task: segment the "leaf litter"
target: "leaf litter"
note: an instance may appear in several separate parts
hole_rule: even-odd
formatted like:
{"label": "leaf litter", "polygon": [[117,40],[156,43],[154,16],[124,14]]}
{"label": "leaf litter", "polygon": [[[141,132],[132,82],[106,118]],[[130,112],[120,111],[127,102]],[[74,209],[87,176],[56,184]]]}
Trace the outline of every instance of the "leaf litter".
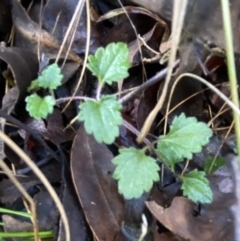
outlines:
{"label": "leaf litter", "polygon": [[[75,100],[65,112],[61,113],[65,105],[60,104],[52,108],[53,114],[33,126],[33,118],[26,112],[24,99],[30,82],[46,71],[38,66],[41,56],[45,55],[50,66],[55,61],[78,1],[47,1],[42,7],[39,0],[31,5],[31,1],[5,1],[0,2],[0,40],[8,42],[6,47],[1,47],[0,62],[1,130],[13,140],[37,163],[46,158],[51,159],[44,167],[53,166],[50,174],[42,170],[57,191],[67,211],[72,240],[138,240],[141,235],[142,213],[147,217],[148,230],[144,240],[234,240],[235,228],[235,218],[232,209],[236,203],[234,171],[230,163],[237,158],[233,156],[236,149],[234,130],[228,129],[232,121],[232,114],[212,91],[203,91],[201,84],[188,78],[180,82],[171,101],[171,109],[183,101],[168,117],[168,130],[170,134],[181,112],[187,116],[206,123],[212,120],[211,126],[214,133],[209,142],[198,137],[197,132],[202,134],[208,130],[203,126],[192,125],[189,132],[184,132],[185,122],[178,124],[183,129],[178,134],[178,143],[173,143],[169,167],[175,170],[175,175],[162,166],[165,175],[161,176],[160,165],[155,164],[154,185],[152,189],[147,185],[154,180],[143,175],[141,180],[135,175],[140,167],[124,169],[127,173],[132,173],[132,181],[127,180],[113,163],[117,162],[118,153],[124,154],[123,147],[131,147],[138,153],[143,146],[135,142],[129,130],[125,131],[122,125],[118,132],[105,121],[104,132],[100,124],[104,117],[99,117],[99,126],[95,127],[90,123],[86,133],[80,122],[71,122],[77,116],[80,105],[80,119],[94,119],[87,113],[82,118],[84,105],[81,100]],[[128,18],[117,1],[102,0],[93,2],[91,13],[96,12],[100,18],[96,23],[92,19],[90,46],[90,53],[95,54],[97,47],[106,47],[110,42],[114,52],[119,52],[119,60],[126,66],[118,75],[117,79],[112,78],[116,73],[110,69],[113,60],[110,54],[107,71],[98,77],[97,72],[92,76],[86,69],[86,82],[80,86],[79,95],[93,98],[98,91],[96,76],[109,84],[102,87],[102,95],[114,95],[118,93],[118,85],[114,81],[124,78],[120,98],[133,89],[142,85],[167,67],[161,56],[165,58],[172,44],[169,34],[173,2],[168,0],[157,1],[133,0],[125,1]],[[215,57],[213,50],[217,47],[224,48],[220,1],[214,0],[207,2],[189,0],[179,50],[180,63],[171,80],[169,90],[176,79],[182,73],[190,72],[206,78],[229,96],[227,71],[224,54]],[[76,29],[72,47],[66,60],[67,49],[65,47],[58,63],[63,79],[53,79],[62,84],[55,92],[58,98],[71,97],[80,74],[87,33],[85,8]],[[124,120],[130,121],[139,132],[148,114],[154,107],[162,93],[162,85],[158,83],[135,94],[125,102],[110,107],[120,110]],[[23,186],[32,196],[37,204],[41,203],[43,209],[38,208],[40,225],[40,230],[60,230],[53,235],[63,241],[65,233],[62,220],[51,204],[51,199],[33,175],[28,174],[20,179]],[[5,175],[1,174],[0,185],[1,189],[0,198],[2,207],[20,211],[26,211],[25,204],[19,201],[21,196],[14,188]],[[240,50],[238,37],[239,19],[239,3],[235,0],[231,0],[231,18],[233,26],[234,49],[237,57]],[[14,165],[13,172],[19,173],[26,167],[21,159],[16,157],[15,153],[1,145],[1,156],[7,164]],[[134,187],[126,188],[128,184],[143,182],[147,186],[142,197],[128,200],[118,194],[126,191],[118,187],[113,177],[127,183],[123,186],[129,194],[129,198],[136,197]],[[166,100],[151,129],[151,133],[148,137],[151,141],[164,134],[161,119],[165,116],[168,100]],[[2,215],[5,231],[10,232],[9,226],[16,226],[15,231],[25,231],[30,229],[22,225],[26,220],[20,222]],[[116,42],[125,42],[130,50],[130,55],[124,57],[119,50],[114,48]],[[191,150],[178,151],[178,145],[185,146],[184,137],[190,133],[192,137]],[[168,159],[164,142],[158,142],[159,154]],[[9,40],[12,22],[14,26],[14,41],[11,46]],[[178,177],[187,180],[191,185],[180,187]],[[145,152],[149,158],[155,161],[157,157],[150,149]],[[115,116],[117,128],[123,123],[113,110],[111,116]],[[93,54],[88,68],[93,71],[95,59]],[[190,197],[193,201],[183,197],[186,190],[194,195]],[[114,132],[114,137],[120,135],[113,145],[114,138],[103,134]],[[205,177],[202,170],[210,170],[210,165],[214,166],[210,173]],[[54,179],[50,177],[57,171],[63,174]],[[46,94],[46,89],[38,92],[42,99]],[[97,143],[91,133],[106,144]],[[131,60],[131,69],[127,72],[128,65],[126,59]],[[195,196],[196,188],[202,194],[200,198]],[[132,24],[136,27],[136,31],[142,39],[133,32]],[[198,92],[200,93],[186,101],[183,100]],[[58,160],[58,164],[52,164],[57,161],[48,157],[52,155]],[[208,196],[210,187],[214,197]],[[104,57],[99,49],[98,58]],[[184,165],[188,162],[184,158],[190,158],[189,165]],[[103,112],[109,112],[108,104]],[[168,135],[162,137],[167,143]],[[35,199],[40,196],[45,202]],[[97,110],[89,107],[92,113]],[[217,161],[212,163],[216,154]],[[240,65],[236,57],[236,66]],[[38,118],[46,118],[45,114]],[[211,43],[206,49],[206,43]]]}

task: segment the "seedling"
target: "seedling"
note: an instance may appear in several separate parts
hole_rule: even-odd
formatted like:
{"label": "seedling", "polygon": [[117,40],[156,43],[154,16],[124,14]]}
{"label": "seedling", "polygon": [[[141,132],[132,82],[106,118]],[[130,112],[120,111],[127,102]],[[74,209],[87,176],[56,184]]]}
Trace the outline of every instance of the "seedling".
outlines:
{"label": "seedling", "polygon": [[[203,146],[207,144],[212,134],[211,130],[204,122],[199,122],[193,117],[186,117],[184,113],[173,120],[169,133],[159,137],[156,149],[153,150],[159,158],[155,159],[146,154],[147,150],[153,148],[147,146],[140,150],[132,147],[120,149],[120,154],[112,160],[116,167],[113,176],[118,182],[118,186],[119,192],[127,199],[138,198],[145,192],[149,192],[155,182],[159,180],[159,172],[160,168],[157,162],[161,160],[182,182],[182,188],[184,195],[195,202],[208,203],[212,202],[212,192],[210,188],[208,179],[204,176],[207,174],[203,171],[194,170],[188,173],[182,173],[179,177],[175,172],[175,164],[182,162],[185,158],[192,159],[192,155],[201,151]],[[89,55],[87,67],[98,79],[98,86],[95,98],[81,97],[83,96],[73,98],[86,101],[78,106],[80,111],[78,115],[78,119],[84,122],[84,126],[88,134],[92,134],[99,143],[111,144],[119,134],[119,128],[123,122],[121,114],[122,105],[119,103],[114,95],[107,95],[101,96],[101,92],[102,88],[105,83],[109,84],[120,81],[128,76],[128,69],[130,68],[129,55],[129,51],[126,44],[121,43],[111,43],[105,48],[99,48],[94,55]],[[43,98],[34,93],[26,98],[28,113],[35,118],[46,118],[47,115],[53,112],[54,105],[58,102],[71,99],[71,97],[55,100],[51,94]],[[29,91],[37,91],[41,88],[47,89],[51,92],[61,85],[62,76],[59,68],[56,63],[47,67],[38,78],[38,79],[32,82]]]}

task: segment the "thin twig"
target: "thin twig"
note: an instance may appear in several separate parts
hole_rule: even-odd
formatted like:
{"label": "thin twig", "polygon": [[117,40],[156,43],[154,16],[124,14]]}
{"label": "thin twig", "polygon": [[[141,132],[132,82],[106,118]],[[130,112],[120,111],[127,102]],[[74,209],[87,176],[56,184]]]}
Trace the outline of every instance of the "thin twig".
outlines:
{"label": "thin twig", "polygon": [[37,217],[36,206],[34,201],[32,198],[26,191],[21,184],[17,179],[12,173],[8,166],[6,165],[4,161],[0,159],[0,166],[4,172],[23,196],[26,199],[30,206],[32,214],[32,222],[33,220],[34,231],[35,241],[37,241],[39,240],[38,235],[39,228],[38,227]]}
{"label": "thin twig", "polygon": [[186,163],[183,170],[182,169],[181,178],[183,176],[186,171],[187,168],[189,164],[189,159],[187,159]]}
{"label": "thin twig", "polygon": [[84,101],[88,100],[92,101],[96,101],[96,99],[88,97],[82,96],[74,96],[76,97],[70,96],[72,97],[64,97],[57,99],[56,98],[56,103],[62,103],[67,101],[78,100],[84,100]]}
{"label": "thin twig", "polygon": [[[18,169],[16,172],[16,174],[19,175],[25,175],[33,171],[32,170],[30,167],[24,167],[26,168]],[[52,160],[52,157],[51,156],[47,156],[47,157],[37,162],[36,163],[37,166],[40,167],[46,164]]]}
{"label": "thin twig", "polygon": [[[180,80],[184,77],[189,77],[199,81],[204,84],[212,91],[216,93],[222,100],[226,102],[226,103],[231,109],[237,113],[238,117],[240,116],[240,111],[238,107],[225,95],[218,89],[213,85],[204,79],[196,75],[190,73],[186,73],[181,75],[180,75],[177,79],[172,87],[169,98],[171,99],[176,86]],[[169,112],[170,102],[169,100],[167,107],[167,112]],[[165,122],[166,124],[167,122],[167,116]]]}
{"label": "thin twig", "polygon": [[70,241],[70,230],[67,216],[63,206],[56,192],[51,185],[47,179],[44,175],[36,165],[20,148],[20,147],[15,144],[6,134],[1,131],[0,132],[0,139],[2,139],[21,159],[30,167],[46,188],[56,205],[58,209],[64,224],[66,236],[66,241]]}
{"label": "thin twig", "polygon": [[[79,19],[79,14],[80,16],[84,5],[84,0],[79,0],[74,13],[67,30],[65,34],[64,38],[60,47],[60,49],[56,58],[56,61],[57,63],[63,51],[68,38],[72,31],[75,32],[76,30],[77,25],[76,22],[78,23],[80,18]],[[69,48],[71,47],[70,45]]]}
{"label": "thin twig", "polygon": [[118,2],[122,9],[129,21],[135,34],[138,47],[139,52],[141,57],[141,62],[143,74],[146,80],[146,72],[143,60],[143,55],[140,41],[138,37],[138,33],[136,28],[128,13],[122,3],[121,0],[118,0]]}
{"label": "thin twig", "polygon": [[5,111],[0,110],[0,117],[4,118],[5,119],[9,122],[10,122],[29,133],[38,141],[39,141],[40,144],[44,146],[44,147],[50,154],[54,159],[58,161],[58,158],[54,151],[46,144],[42,138],[44,136],[41,133],[36,130],[34,130],[28,126],[24,124],[15,118],[11,116],[4,112]]}
{"label": "thin twig", "polygon": [[158,102],[154,108],[148,116],[143,126],[140,134],[137,139],[137,140],[140,144],[149,131],[152,124],[155,118],[161,109],[166,97],[168,90],[172,74],[174,62],[176,57],[178,46],[180,39],[183,24],[184,20],[185,12],[188,2],[188,0],[183,0],[179,1],[174,1],[173,15],[172,28],[172,47],[170,53],[168,65],[168,70],[161,97],[160,98]]}
{"label": "thin twig", "polygon": [[[135,97],[134,96],[150,87],[151,86],[162,80],[166,77],[168,69],[167,67],[159,72],[151,78],[142,84],[142,85],[135,89],[131,92],[127,94],[123,97],[120,100],[119,98],[119,103],[123,104],[124,103],[125,103],[131,99]],[[173,68],[176,68],[180,62],[179,59],[174,62]]]}
{"label": "thin twig", "polygon": [[[73,94],[72,93],[72,97],[74,97],[79,89],[80,86],[84,75],[87,63],[88,56],[90,47],[90,43],[91,29],[90,9],[90,5],[89,0],[85,0],[86,2],[86,6],[87,20],[86,18],[87,26],[87,33],[86,42],[85,55],[81,72],[79,79]],[[66,105],[62,111],[63,114],[69,106],[71,102],[71,99]],[[81,2],[80,0],[79,3]]]}
{"label": "thin twig", "polygon": [[[125,120],[123,120],[123,125],[134,134],[137,136],[138,136],[140,132],[132,125],[128,122]],[[146,138],[144,138],[143,142],[144,140],[144,142],[147,146],[151,146],[151,142]]]}

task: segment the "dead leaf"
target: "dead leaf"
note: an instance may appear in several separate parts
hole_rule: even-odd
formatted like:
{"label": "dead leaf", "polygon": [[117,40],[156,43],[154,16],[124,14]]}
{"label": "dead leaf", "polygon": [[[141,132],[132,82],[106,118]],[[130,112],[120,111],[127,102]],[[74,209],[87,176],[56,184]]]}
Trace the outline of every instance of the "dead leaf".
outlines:
{"label": "dead leaf", "polygon": [[[65,180],[63,192],[62,197],[62,202],[68,218],[70,230],[70,236],[73,237],[80,237],[81,241],[87,241],[92,240],[92,236],[91,231],[88,226],[82,209],[78,200],[78,198],[72,182],[70,176],[69,170],[66,167],[65,174]],[[65,232],[63,224],[61,219],[59,226],[59,228],[58,241],[65,241]]]}
{"label": "dead leaf", "polygon": [[[141,61],[141,56],[138,56],[138,58],[137,62],[135,58],[134,58],[137,52],[139,52],[139,47],[142,47],[144,43],[149,45],[150,44],[146,42],[150,42],[151,47],[150,45],[149,47],[153,48],[152,44],[153,45],[157,45],[156,48],[157,51],[159,47],[159,43],[163,40],[162,39],[164,32],[164,28],[158,23],[156,23],[152,29],[142,36],[141,35],[141,39],[137,39],[133,41],[128,45],[130,53],[130,60],[132,63],[132,65],[136,65],[140,63]],[[142,52],[144,58],[145,52],[153,58],[155,59],[156,58],[156,54],[146,48]],[[149,58],[149,56],[146,56],[146,58]]]}
{"label": "dead leaf", "polygon": [[186,239],[197,241],[223,240],[230,241],[234,240],[234,223],[232,211],[232,208],[236,202],[234,190],[234,184],[232,178],[232,167],[230,162],[224,166],[213,175],[209,176],[209,179],[213,193],[213,202],[210,204],[202,204],[198,213],[194,215],[196,204],[184,197],[175,197],[170,207],[165,209],[165,208],[159,205],[154,201],[146,202],[147,207],[160,223],[161,223],[168,229],[174,233]]}
{"label": "dead leaf", "polygon": [[[184,36],[189,38],[189,33],[196,38],[204,39],[205,41],[209,41],[220,47],[225,48],[223,31],[222,24],[222,19],[221,2],[218,0],[211,0],[207,1],[197,0],[188,0],[188,6],[186,12],[185,18],[184,29],[187,29],[188,35]],[[158,14],[164,18],[170,21],[172,20],[173,4],[173,0],[164,0],[160,1],[156,0],[128,0],[131,2],[135,3],[144,7]],[[240,52],[239,33],[239,24],[240,2],[237,0],[230,0],[230,9],[232,21],[233,31],[233,36],[235,47],[236,52]]]}
{"label": "dead leaf", "polygon": [[97,143],[93,136],[86,133],[83,126],[79,128],[79,129],[73,143],[71,154],[71,168],[72,176],[75,188],[87,220],[97,240],[114,241],[119,234],[124,212],[124,202],[122,197],[118,193],[117,187],[116,183],[112,177],[114,167],[111,161],[113,157],[112,153],[107,148],[104,144]]}
{"label": "dead leaf", "polygon": [[[202,70],[196,58],[196,51],[199,56],[200,61],[204,63],[207,54],[209,54],[203,46],[203,42],[210,42],[222,48],[226,47],[225,46],[222,22],[222,14],[220,1],[216,0],[207,1],[195,0],[189,0],[186,12],[183,32],[182,33],[182,39],[179,46],[180,60],[181,58],[179,69],[177,76],[172,79],[169,85],[169,91],[175,81],[181,74],[186,72],[193,73],[198,75],[202,75]],[[177,86],[172,100],[171,101],[171,109],[185,99],[201,90],[201,85],[198,81],[194,81],[190,78],[184,77]],[[141,1],[130,0],[130,1],[149,9],[170,21],[172,20],[173,0],[165,0],[161,1],[153,0],[139,0]],[[175,110],[175,115],[184,112],[186,115],[202,117],[203,110],[202,108],[203,104],[201,96],[198,95],[186,102]],[[240,3],[238,0],[231,0],[230,3],[231,21],[232,19],[234,47],[236,53],[240,53],[239,30],[239,25]],[[165,114],[166,103],[162,111],[164,116]]]}
{"label": "dead leaf", "polygon": [[[38,46],[40,46],[40,52],[46,54],[49,59],[55,58],[60,48],[60,42],[49,33],[46,31],[41,29],[39,25],[32,21],[28,15],[25,9],[23,8],[18,0],[12,0],[12,16],[14,25],[16,29],[15,44],[17,46],[25,48],[27,46],[33,53],[38,54]],[[81,58],[71,51],[68,56],[69,58],[78,63],[81,64],[82,62]],[[66,48],[63,52],[63,55],[66,55],[67,51]]]}
{"label": "dead leaf", "polygon": [[[14,202],[17,198],[21,197],[21,192],[15,187],[11,181],[7,179],[3,179],[0,183],[0,201],[5,204]],[[49,182],[54,183],[59,182],[61,179],[61,168],[60,163],[59,163],[55,161],[51,163],[42,167],[41,166],[41,170],[46,177],[49,181]],[[17,177],[18,180],[21,184],[26,190],[36,185],[41,183],[37,177],[32,173],[25,177]]]}
{"label": "dead leaf", "polygon": [[165,29],[167,33],[166,34],[166,35],[170,34],[167,32],[169,32],[168,27],[166,23],[163,19],[159,18],[159,16],[144,8],[131,6],[126,6],[124,9],[122,8],[115,9],[109,12],[102,16],[98,19],[98,22],[105,20],[109,18],[117,16],[120,14],[125,14],[126,12],[129,14],[140,14],[148,16],[154,19],[162,25]]}
{"label": "dead leaf", "polygon": [[209,210],[205,210],[200,216],[194,217],[193,210],[196,204],[195,204],[186,198],[182,197],[176,197],[173,201],[171,206],[166,209],[158,205],[153,201],[147,202],[147,206],[152,213],[163,225],[174,233],[186,239],[197,241],[223,240],[230,241],[234,240],[233,235],[234,235],[233,222],[232,215],[228,212],[226,207],[221,210],[212,212],[209,213]]}
{"label": "dead leaf", "polygon": [[[7,78],[6,81],[11,81],[13,77],[13,84],[17,85],[13,87],[4,95],[2,102],[2,110],[9,114],[13,111],[17,103],[25,97],[27,89],[31,82],[36,77],[38,69],[38,62],[36,56],[30,52],[25,50],[14,47],[8,47],[0,46],[0,60],[4,61],[7,65],[9,69],[8,74],[4,76]],[[1,159],[5,159],[4,147],[4,143],[0,142],[0,155]],[[0,130],[4,132],[5,126],[5,119],[0,117]],[[6,83],[7,86],[10,83]]]}
{"label": "dead leaf", "polygon": [[38,69],[38,61],[36,55],[35,55],[30,52],[26,50],[14,47],[0,47],[0,59],[6,63],[9,67],[13,75],[14,80],[17,86],[19,91],[19,95],[15,96],[19,99],[17,100],[22,100],[25,96],[27,89],[31,82],[33,80],[37,77]]}

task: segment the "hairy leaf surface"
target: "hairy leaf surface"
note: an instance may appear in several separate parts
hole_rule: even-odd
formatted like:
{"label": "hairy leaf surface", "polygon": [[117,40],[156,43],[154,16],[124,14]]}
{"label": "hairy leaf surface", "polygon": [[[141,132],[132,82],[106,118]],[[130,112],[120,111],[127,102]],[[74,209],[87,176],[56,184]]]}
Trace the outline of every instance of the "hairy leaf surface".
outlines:
{"label": "hairy leaf surface", "polygon": [[208,179],[205,177],[206,173],[202,171],[197,171],[196,169],[181,177],[181,178],[183,182],[182,186],[183,194],[193,201],[195,202],[206,203],[210,203],[212,202],[213,194],[211,189],[209,183]]}
{"label": "hairy leaf surface", "polygon": [[88,134],[93,134],[97,141],[100,143],[105,142],[103,143],[109,144],[113,143],[116,137],[119,136],[119,128],[123,121],[120,111],[122,107],[121,104],[119,104],[114,96],[104,96],[98,101],[94,101],[88,100],[81,104],[79,108],[80,108],[80,112],[77,118],[81,121],[84,121],[84,126]]}
{"label": "hairy leaf surface", "polygon": [[118,181],[118,185],[119,193],[123,195],[126,199],[139,198],[144,192],[148,192],[152,187],[154,182],[159,180],[159,176],[158,172],[160,169],[156,162],[156,160],[150,157],[145,155],[145,150],[138,150],[134,148],[125,148],[119,150],[120,154],[111,161],[116,165],[115,173],[114,171],[113,177]]}
{"label": "hairy leaf surface", "polygon": [[101,83],[105,82],[111,85],[113,81],[117,82],[129,76],[128,71],[128,70],[131,66],[129,60],[129,52],[128,48],[126,44],[121,42],[117,42],[119,43],[111,43],[105,48],[98,48],[95,54],[96,55],[89,55],[88,59],[88,63],[87,66],[90,71],[91,69],[92,74],[96,76]]}
{"label": "hairy leaf surface", "polygon": [[53,112],[53,108],[56,103],[55,99],[51,96],[47,96],[43,98],[37,95],[37,94],[33,94],[25,98],[26,104],[27,102],[26,108],[30,115],[31,116],[36,119],[45,118],[47,117],[47,115],[52,113]]}

